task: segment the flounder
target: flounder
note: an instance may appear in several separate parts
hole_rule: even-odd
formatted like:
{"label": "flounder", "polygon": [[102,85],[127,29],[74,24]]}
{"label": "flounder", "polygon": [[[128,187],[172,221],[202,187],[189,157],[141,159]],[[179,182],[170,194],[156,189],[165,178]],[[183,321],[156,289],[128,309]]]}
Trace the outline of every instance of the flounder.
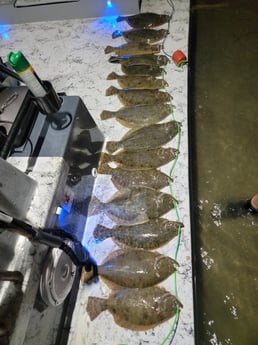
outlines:
{"label": "flounder", "polygon": [[128,55],[133,55],[152,54],[159,53],[161,48],[162,47],[158,44],[154,44],[152,45],[145,43],[134,42],[131,42],[124,44],[117,47],[113,47],[109,45],[104,49],[105,54],[109,54],[109,53],[113,52],[119,56]]}
{"label": "flounder", "polygon": [[171,16],[163,14],[159,14],[150,12],[143,12],[145,13],[140,13],[135,15],[125,16],[118,16],[116,20],[117,22],[126,21],[128,25],[129,25],[134,28],[150,28],[159,26],[169,22],[171,18]]}
{"label": "flounder", "polygon": [[120,167],[127,169],[134,169],[153,168],[157,168],[168,163],[176,157],[178,153],[177,149],[172,148],[156,147],[158,148],[153,148],[142,150],[132,150],[134,151],[127,150],[123,150],[114,155],[111,155],[106,153],[102,153],[100,159],[100,165],[103,164],[112,162],[116,163]]}
{"label": "flounder", "polygon": [[131,226],[115,226],[112,228],[108,228],[99,224],[95,228],[93,232],[93,237],[99,241],[104,241],[105,239],[112,238],[116,243],[135,248],[139,248],[147,250],[151,250],[156,249],[164,245],[170,241],[178,235],[178,229],[183,227],[183,223],[174,221],[170,221],[164,218],[156,218],[142,224],[135,225]]}
{"label": "flounder", "polygon": [[114,63],[120,63],[124,65],[139,65],[160,66],[165,66],[170,61],[168,57],[165,55],[158,55],[145,54],[141,55],[136,55],[116,56],[112,56],[109,58],[109,62]]}
{"label": "flounder", "polygon": [[121,67],[122,72],[126,74],[126,75],[141,76],[161,76],[165,71],[164,69],[158,66],[140,65],[134,65],[136,64],[130,65],[126,65],[122,64]]}
{"label": "flounder", "polygon": [[144,89],[118,89],[114,86],[110,86],[106,91],[106,96],[117,95],[121,103],[126,106],[144,104],[159,104],[169,102],[172,100],[172,96],[169,93],[161,91],[156,90]]}
{"label": "flounder", "polygon": [[117,189],[130,188],[137,186],[143,186],[153,188],[159,190],[169,185],[173,180],[172,178],[159,170],[153,169],[139,169],[135,170],[131,169],[131,170],[120,168],[112,168],[106,164],[101,164],[98,168],[98,173],[103,174],[107,174],[111,175],[111,180],[114,185]]}
{"label": "flounder", "polygon": [[121,88],[125,88],[146,89],[160,89],[164,88],[169,85],[168,84],[164,79],[158,79],[153,76],[139,75],[140,76],[130,75],[119,75],[115,72],[111,72],[107,77],[107,80],[114,80],[116,79]]}
{"label": "flounder", "polygon": [[134,289],[123,289],[112,292],[108,299],[90,296],[88,300],[86,309],[91,321],[94,320],[103,311],[107,310],[113,315],[115,323],[122,327],[133,330],[145,330],[153,328],[159,324],[175,316],[176,312],[183,306],[179,300],[172,294],[161,287],[157,286],[141,289],[138,288]]}
{"label": "flounder", "polygon": [[161,104],[147,105],[138,105],[127,107],[123,107],[116,111],[111,111],[105,110],[100,114],[100,118],[103,120],[114,118],[123,125],[127,127],[141,127],[156,123],[161,121],[167,117],[171,113],[172,109],[171,105],[166,103]]}
{"label": "flounder", "polygon": [[177,134],[179,130],[181,124],[176,121],[167,122],[158,124],[152,124],[148,126],[142,127],[138,129],[131,129],[124,135],[120,141],[108,141],[106,144],[106,152],[113,153],[119,149],[137,150],[142,149],[156,148],[163,145],[167,143],[174,138]]}
{"label": "flounder", "polygon": [[178,264],[174,259],[156,252],[149,251],[138,249],[118,249],[110,254],[98,268],[98,273],[105,281],[109,285],[115,284],[116,285],[129,288],[143,288],[155,285],[166,279],[176,271],[176,267]]}
{"label": "flounder", "polygon": [[89,216],[102,212],[108,216],[112,220],[118,224],[125,224],[130,225],[144,223],[150,219],[159,217],[172,209],[176,205],[176,201],[170,194],[162,192],[152,188],[137,186],[129,189],[122,189],[115,193],[110,199],[105,202],[101,202],[96,196],[92,197],[89,207]]}
{"label": "flounder", "polygon": [[132,41],[142,43],[146,43],[150,44],[155,43],[165,38],[168,34],[168,30],[164,29],[157,30],[155,29],[130,29],[132,30],[125,31],[115,30],[112,34],[112,38],[115,39],[115,38],[123,36],[123,37],[127,42]]}

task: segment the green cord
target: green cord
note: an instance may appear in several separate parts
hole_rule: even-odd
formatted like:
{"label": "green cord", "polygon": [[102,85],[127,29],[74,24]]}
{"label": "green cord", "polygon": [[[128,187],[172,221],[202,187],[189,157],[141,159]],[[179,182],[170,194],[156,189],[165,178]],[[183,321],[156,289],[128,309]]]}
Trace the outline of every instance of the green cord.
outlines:
{"label": "green cord", "polygon": [[[177,322],[178,322],[180,310],[178,306],[177,305],[176,312],[173,322],[169,331],[167,335],[163,340],[160,345],[165,345],[166,343],[170,338],[174,331],[175,331]],[[169,171],[169,176],[171,177],[179,156],[179,150],[181,143],[181,127],[179,123],[178,125],[178,134],[177,147],[176,147],[178,151],[176,154],[175,158],[173,161]],[[174,255],[174,259],[177,260],[177,258],[179,250],[181,238],[181,227],[179,224],[178,229],[178,238],[176,248]],[[175,271],[174,276],[174,285],[175,297],[178,298],[177,281],[177,275]],[[176,201],[174,201],[174,208],[176,212],[177,221],[180,221],[180,217]],[[171,104],[171,114],[172,120],[176,121],[175,120],[175,119],[172,102]],[[170,194],[173,195],[172,184],[172,182],[169,182],[169,186]],[[164,68],[162,75],[163,79],[164,79],[165,70]]]}

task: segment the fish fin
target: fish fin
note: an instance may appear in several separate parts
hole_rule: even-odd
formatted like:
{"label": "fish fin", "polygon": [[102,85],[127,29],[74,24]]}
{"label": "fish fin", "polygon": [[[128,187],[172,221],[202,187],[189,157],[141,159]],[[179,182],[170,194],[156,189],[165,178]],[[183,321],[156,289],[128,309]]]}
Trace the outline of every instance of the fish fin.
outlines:
{"label": "fish fin", "polygon": [[118,182],[114,176],[112,176],[111,179],[112,182],[115,187],[119,190],[123,189],[124,188],[125,188],[122,184]]}
{"label": "fish fin", "polygon": [[110,111],[106,110],[103,110],[100,115],[101,120],[105,120],[108,119],[115,117],[115,112]]}
{"label": "fish fin", "polygon": [[88,212],[88,216],[92,216],[97,214],[101,212],[102,208],[102,203],[97,197],[93,195],[91,198],[89,205]]}
{"label": "fish fin", "polygon": [[112,34],[112,38],[114,39],[123,35],[123,32],[119,30],[115,30]]}
{"label": "fish fin", "polygon": [[100,158],[99,162],[100,160],[100,164],[106,165],[111,162],[112,162],[113,158],[113,155],[107,154],[109,153],[101,152]]}
{"label": "fish fin", "polygon": [[97,172],[100,174],[106,174],[104,175],[112,174],[113,170],[113,168],[112,168],[105,162],[101,162],[98,167]]}
{"label": "fish fin", "polygon": [[123,140],[129,137],[136,131],[140,128],[137,127],[135,127],[131,129],[127,132],[126,132],[122,138],[122,140]]}
{"label": "fish fin", "polygon": [[112,72],[109,74],[108,75],[106,79],[107,80],[113,80],[117,79],[118,75],[116,74],[118,73]]}
{"label": "fish fin", "polygon": [[108,54],[114,51],[114,48],[111,46],[109,45],[105,47],[104,52],[106,54]]}
{"label": "fish fin", "polygon": [[112,229],[106,227],[102,225],[98,224],[93,231],[93,234],[94,238],[100,241],[103,241],[108,238],[111,237],[112,233]]}
{"label": "fish fin", "polygon": [[122,119],[118,117],[116,117],[116,119],[119,123],[125,127],[130,128],[135,127],[129,123],[123,119]]}
{"label": "fish fin", "polygon": [[[125,320],[120,318],[119,316],[112,314],[114,319],[114,322],[121,327],[135,331],[146,331],[152,328],[154,328],[159,324],[162,322],[155,323],[157,324],[145,325],[146,326],[140,325],[136,325],[129,322]],[[164,321],[166,321],[165,319]]]}
{"label": "fish fin", "polygon": [[108,96],[114,95],[119,93],[117,92],[119,91],[116,87],[112,86],[110,86],[106,91],[105,95]]}
{"label": "fish fin", "polygon": [[118,16],[116,19],[117,22],[125,21],[127,18],[126,16]]}
{"label": "fish fin", "polygon": [[128,253],[128,249],[120,249],[122,248],[118,249],[114,251],[107,255],[105,259],[103,260],[102,264],[99,266],[101,270],[101,265],[102,265],[106,264],[109,260],[116,258],[117,256],[125,254],[127,251]]}
{"label": "fish fin", "polygon": [[89,316],[91,321],[92,321],[96,318],[97,318],[100,313],[107,309],[107,304],[105,299],[97,297],[91,296],[88,299],[86,310]]}
{"label": "fish fin", "polygon": [[118,150],[120,146],[120,142],[113,141],[108,141],[106,144],[106,148],[105,146],[106,150],[110,153],[113,153]]}

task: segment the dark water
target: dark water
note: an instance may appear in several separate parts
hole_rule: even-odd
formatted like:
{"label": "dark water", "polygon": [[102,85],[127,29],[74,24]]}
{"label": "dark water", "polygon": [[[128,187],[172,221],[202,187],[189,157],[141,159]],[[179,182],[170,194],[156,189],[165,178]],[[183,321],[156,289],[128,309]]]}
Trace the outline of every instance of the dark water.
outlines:
{"label": "dark water", "polygon": [[[193,237],[193,254],[195,263],[196,289],[196,345],[217,344],[224,345],[258,345],[258,215],[253,215],[241,210],[241,202],[246,200],[258,192],[258,1],[239,0],[229,1],[192,1],[189,64],[190,77],[189,122],[190,150],[192,225]],[[236,204],[240,211],[233,214],[226,211],[229,205]],[[210,214],[214,208],[218,215],[222,209],[222,217],[214,220]]]}

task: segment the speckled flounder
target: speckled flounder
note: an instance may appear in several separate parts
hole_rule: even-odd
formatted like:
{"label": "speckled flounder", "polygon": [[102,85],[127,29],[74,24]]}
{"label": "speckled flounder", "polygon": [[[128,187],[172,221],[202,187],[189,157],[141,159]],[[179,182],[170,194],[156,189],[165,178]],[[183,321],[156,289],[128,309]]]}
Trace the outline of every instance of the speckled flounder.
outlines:
{"label": "speckled flounder", "polygon": [[170,257],[154,252],[138,249],[118,249],[110,254],[98,268],[98,274],[103,278],[109,282],[119,286],[131,288],[143,288],[152,286],[157,284],[168,278],[172,274],[176,271],[177,262]]}
{"label": "speckled flounder", "polygon": [[98,168],[98,173],[103,174],[107,174],[111,175],[111,180],[114,185],[117,189],[130,188],[137,186],[141,186],[153,188],[159,190],[167,186],[174,180],[169,176],[159,170],[153,169],[139,169],[135,170],[131,169],[131,170],[120,168],[112,168],[106,164],[101,164]]}
{"label": "speckled flounder", "polygon": [[150,44],[155,43],[165,38],[168,34],[168,30],[164,29],[157,30],[155,29],[130,29],[132,30],[125,31],[115,30],[112,34],[112,38],[114,39],[121,36],[127,41],[131,41]]}
{"label": "speckled flounder", "polygon": [[152,219],[145,223],[131,226],[116,226],[110,229],[104,226],[98,224],[93,231],[93,237],[99,241],[102,241],[106,239],[111,238],[116,242],[120,244],[135,248],[140,248],[148,250],[156,249],[164,245],[170,241],[178,235],[178,229],[183,227],[183,223],[174,221],[170,221],[164,218],[156,218]]}
{"label": "speckled flounder", "polygon": [[109,218],[118,224],[139,224],[147,221],[150,219],[158,217],[166,213],[175,206],[175,199],[169,194],[161,192],[152,188],[138,186],[128,189],[122,189],[117,192],[106,202],[101,202],[97,197],[93,196],[89,206],[89,216],[102,212],[106,214]]}
{"label": "speckled flounder", "polygon": [[159,44],[155,44],[151,45],[146,43],[130,42],[125,44],[124,44],[117,47],[113,47],[109,45],[104,49],[105,54],[108,54],[113,52],[119,56],[128,55],[133,55],[152,54],[159,53],[161,48]]}
{"label": "speckled flounder", "polygon": [[126,74],[126,75],[141,76],[161,76],[163,72],[164,74],[164,69],[158,66],[139,65],[126,65],[122,64],[121,67],[122,72]]}
{"label": "speckled flounder", "polygon": [[109,62],[114,63],[120,63],[124,65],[139,65],[160,66],[165,66],[170,61],[168,57],[165,55],[144,54],[142,55],[136,55],[116,56],[112,56],[109,58]]}
{"label": "speckled flounder", "polygon": [[125,88],[146,89],[160,89],[164,88],[169,85],[168,84],[164,79],[158,79],[153,76],[149,76],[143,75],[139,76],[131,75],[119,75],[115,72],[111,72],[107,77],[107,80],[115,80],[115,78],[120,86],[120,87]]}
{"label": "speckled flounder", "polygon": [[161,91],[156,90],[144,89],[118,89],[114,86],[110,86],[106,91],[106,96],[117,95],[121,103],[126,106],[144,104],[159,104],[171,101],[172,97],[169,93]]}
{"label": "speckled flounder", "polygon": [[137,129],[131,129],[124,135],[120,141],[108,141],[105,148],[107,152],[112,153],[122,148],[132,150],[156,148],[165,144],[174,138],[177,134],[179,129],[180,123],[176,121],[172,121],[159,124],[154,124]]}
{"label": "speckled flounder", "polygon": [[171,318],[175,315],[177,310],[183,307],[180,301],[168,291],[161,287],[156,286],[142,289],[137,288],[135,289],[122,289],[111,293],[108,299],[90,296],[87,303],[87,312],[91,320],[97,318],[100,313],[107,310],[113,315],[115,323],[124,328],[141,331],[153,328],[159,324]]}
{"label": "speckled flounder", "polygon": [[114,162],[120,167],[131,169],[153,168],[157,168],[161,166],[166,164],[175,158],[178,153],[177,149],[172,148],[156,147],[158,148],[153,148],[142,150],[132,150],[134,151],[127,150],[123,150],[114,155],[103,153],[101,155],[100,164]]}
{"label": "speckled flounder", "polygon": [[131,27],[136,28],[150,28],[159,26],[164,24],[168,22],[171,18],[169,15],[153,13],[151,12],[144,12],[135,15],[125,16],[118,16],[116,20],[118,21],[116,22],[126,21]]}
{"label": "speckled flounder", "polygon": [[116,111],[111,111],[105,110],[100,114],[100,118],[103,120],[114,118],[123,125],[127,127],[141,127],[156,123],[161,121],[167,117],[171,113],[172,109],[171,105],[166,103],[161,104],[147,105],[138,105],[127,107],[123,107]]}

